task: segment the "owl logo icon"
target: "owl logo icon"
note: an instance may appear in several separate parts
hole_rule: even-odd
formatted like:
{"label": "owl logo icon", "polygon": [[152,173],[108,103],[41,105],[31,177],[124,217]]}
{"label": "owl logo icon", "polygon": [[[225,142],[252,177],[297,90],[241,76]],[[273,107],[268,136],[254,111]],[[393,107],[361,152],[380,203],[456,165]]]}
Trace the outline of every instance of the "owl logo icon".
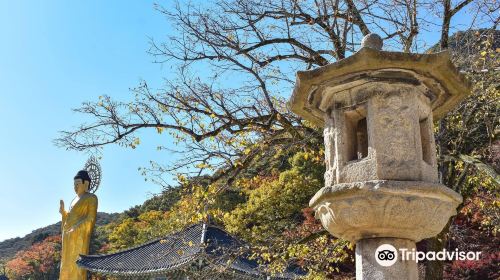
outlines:
{"label": "owl logo icon", "polygon": [[389,244],[382,244],[376,249],[375,254],[375,258],[378,264],[385,267],[392,266],[397,260],[398,255],[395,247]]}

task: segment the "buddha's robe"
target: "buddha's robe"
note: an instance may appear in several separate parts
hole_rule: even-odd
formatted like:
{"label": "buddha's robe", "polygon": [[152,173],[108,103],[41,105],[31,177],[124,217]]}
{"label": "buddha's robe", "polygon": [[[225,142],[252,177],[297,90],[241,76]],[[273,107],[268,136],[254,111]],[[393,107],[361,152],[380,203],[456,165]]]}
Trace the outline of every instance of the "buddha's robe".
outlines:
{"label": "buddha's robe", "polygon": [[88,254],[91,235],[92,233],[96,218],[98,201],[96,196],[90,193],[86,193],[79,198],[79,199],[70,209],[70,211],[62,213],[62,246],[61,257],[60,280],[87,280],[87,271],[78,267],[76,262],[80,254]]}

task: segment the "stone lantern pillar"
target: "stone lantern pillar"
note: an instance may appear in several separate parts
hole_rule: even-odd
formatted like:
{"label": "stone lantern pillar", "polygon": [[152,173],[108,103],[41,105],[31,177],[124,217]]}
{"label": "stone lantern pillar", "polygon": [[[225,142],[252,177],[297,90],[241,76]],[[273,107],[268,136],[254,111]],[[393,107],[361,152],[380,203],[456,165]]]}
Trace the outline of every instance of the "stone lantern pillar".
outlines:
{"label": "stone lantern pillar", "polygon": [[[310,201],[310,206],[314,208],[324,227],[333,235],[356,243],[356,279],[418,279],[416,262],[402,260],[399,248],[415,249],[415,243],[425,238],[436,236],[443,228],[450,217],[456,214],[456,207],[463,201],[459,194],[439,183],[432,122],[443,116],[470,92],[466,79],[453,66],[447,52],[432,54],[415,54],[381,51],[382,41],[378,35],[372,33],[363,39],[362,47],[358,52],[347,58],[317,69],[297,72],[297,81],[290,103],[292,111],[315,124],[324,128],[326,162],[325,185]],[[389,266],[381,266],[374,255],[381,244],[389,244],[396,248],[396,262]]]}

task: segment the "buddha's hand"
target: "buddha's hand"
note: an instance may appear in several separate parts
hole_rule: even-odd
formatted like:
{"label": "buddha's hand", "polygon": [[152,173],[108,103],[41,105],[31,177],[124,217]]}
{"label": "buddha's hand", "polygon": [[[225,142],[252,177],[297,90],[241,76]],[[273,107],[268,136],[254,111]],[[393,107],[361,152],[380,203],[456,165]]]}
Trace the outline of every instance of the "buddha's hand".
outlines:
{"label": "buddha's hand", "polygon": [[63,200],[60,200],[60,206],[59,213],[63,214],[65,213],[65,209],[64,202]]}
{"label": "buddha's hand", "polygon": [[79,221],[67,230],[66,233],[69,233],[67,234],[71,233],[80,227],[85,221],[85,219],[83,219]]}

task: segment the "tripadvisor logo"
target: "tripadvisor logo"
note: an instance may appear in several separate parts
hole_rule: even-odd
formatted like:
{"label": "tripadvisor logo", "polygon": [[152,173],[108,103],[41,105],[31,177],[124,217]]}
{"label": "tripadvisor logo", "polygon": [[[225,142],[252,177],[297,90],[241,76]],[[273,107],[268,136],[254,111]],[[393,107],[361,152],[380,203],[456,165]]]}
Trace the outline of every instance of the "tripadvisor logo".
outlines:
{"label": "tripadvisor logo", "polygon": [[376,249],[375,254],[375,258],[378,264],[385,267],[391,266],[397,261],[398,257],[398,251],[402,261],[414,261],[417,263],[420,261],[427,260],[431,261],[438,260],[442,261],[447,260],[451,261],[456,260],[469,260],[476,261],[480,259],[481,252],[471,252],[459,251],[457,248],[453,251],[449,251],[445,249],[437,252],[433,251],[424,252],[418,251],[417,252],[414,248],[410,250],[406,248],[400,248],[398,250],[390,244],[382,244]]}
{"label": "tripadvisor logo", "polygon": [[384,244],[379,246],[376,250],[375,254],[375,258],[378,264],[385,267],[392,266],[397,260],[398,255],[395,247],[389,244]]}

